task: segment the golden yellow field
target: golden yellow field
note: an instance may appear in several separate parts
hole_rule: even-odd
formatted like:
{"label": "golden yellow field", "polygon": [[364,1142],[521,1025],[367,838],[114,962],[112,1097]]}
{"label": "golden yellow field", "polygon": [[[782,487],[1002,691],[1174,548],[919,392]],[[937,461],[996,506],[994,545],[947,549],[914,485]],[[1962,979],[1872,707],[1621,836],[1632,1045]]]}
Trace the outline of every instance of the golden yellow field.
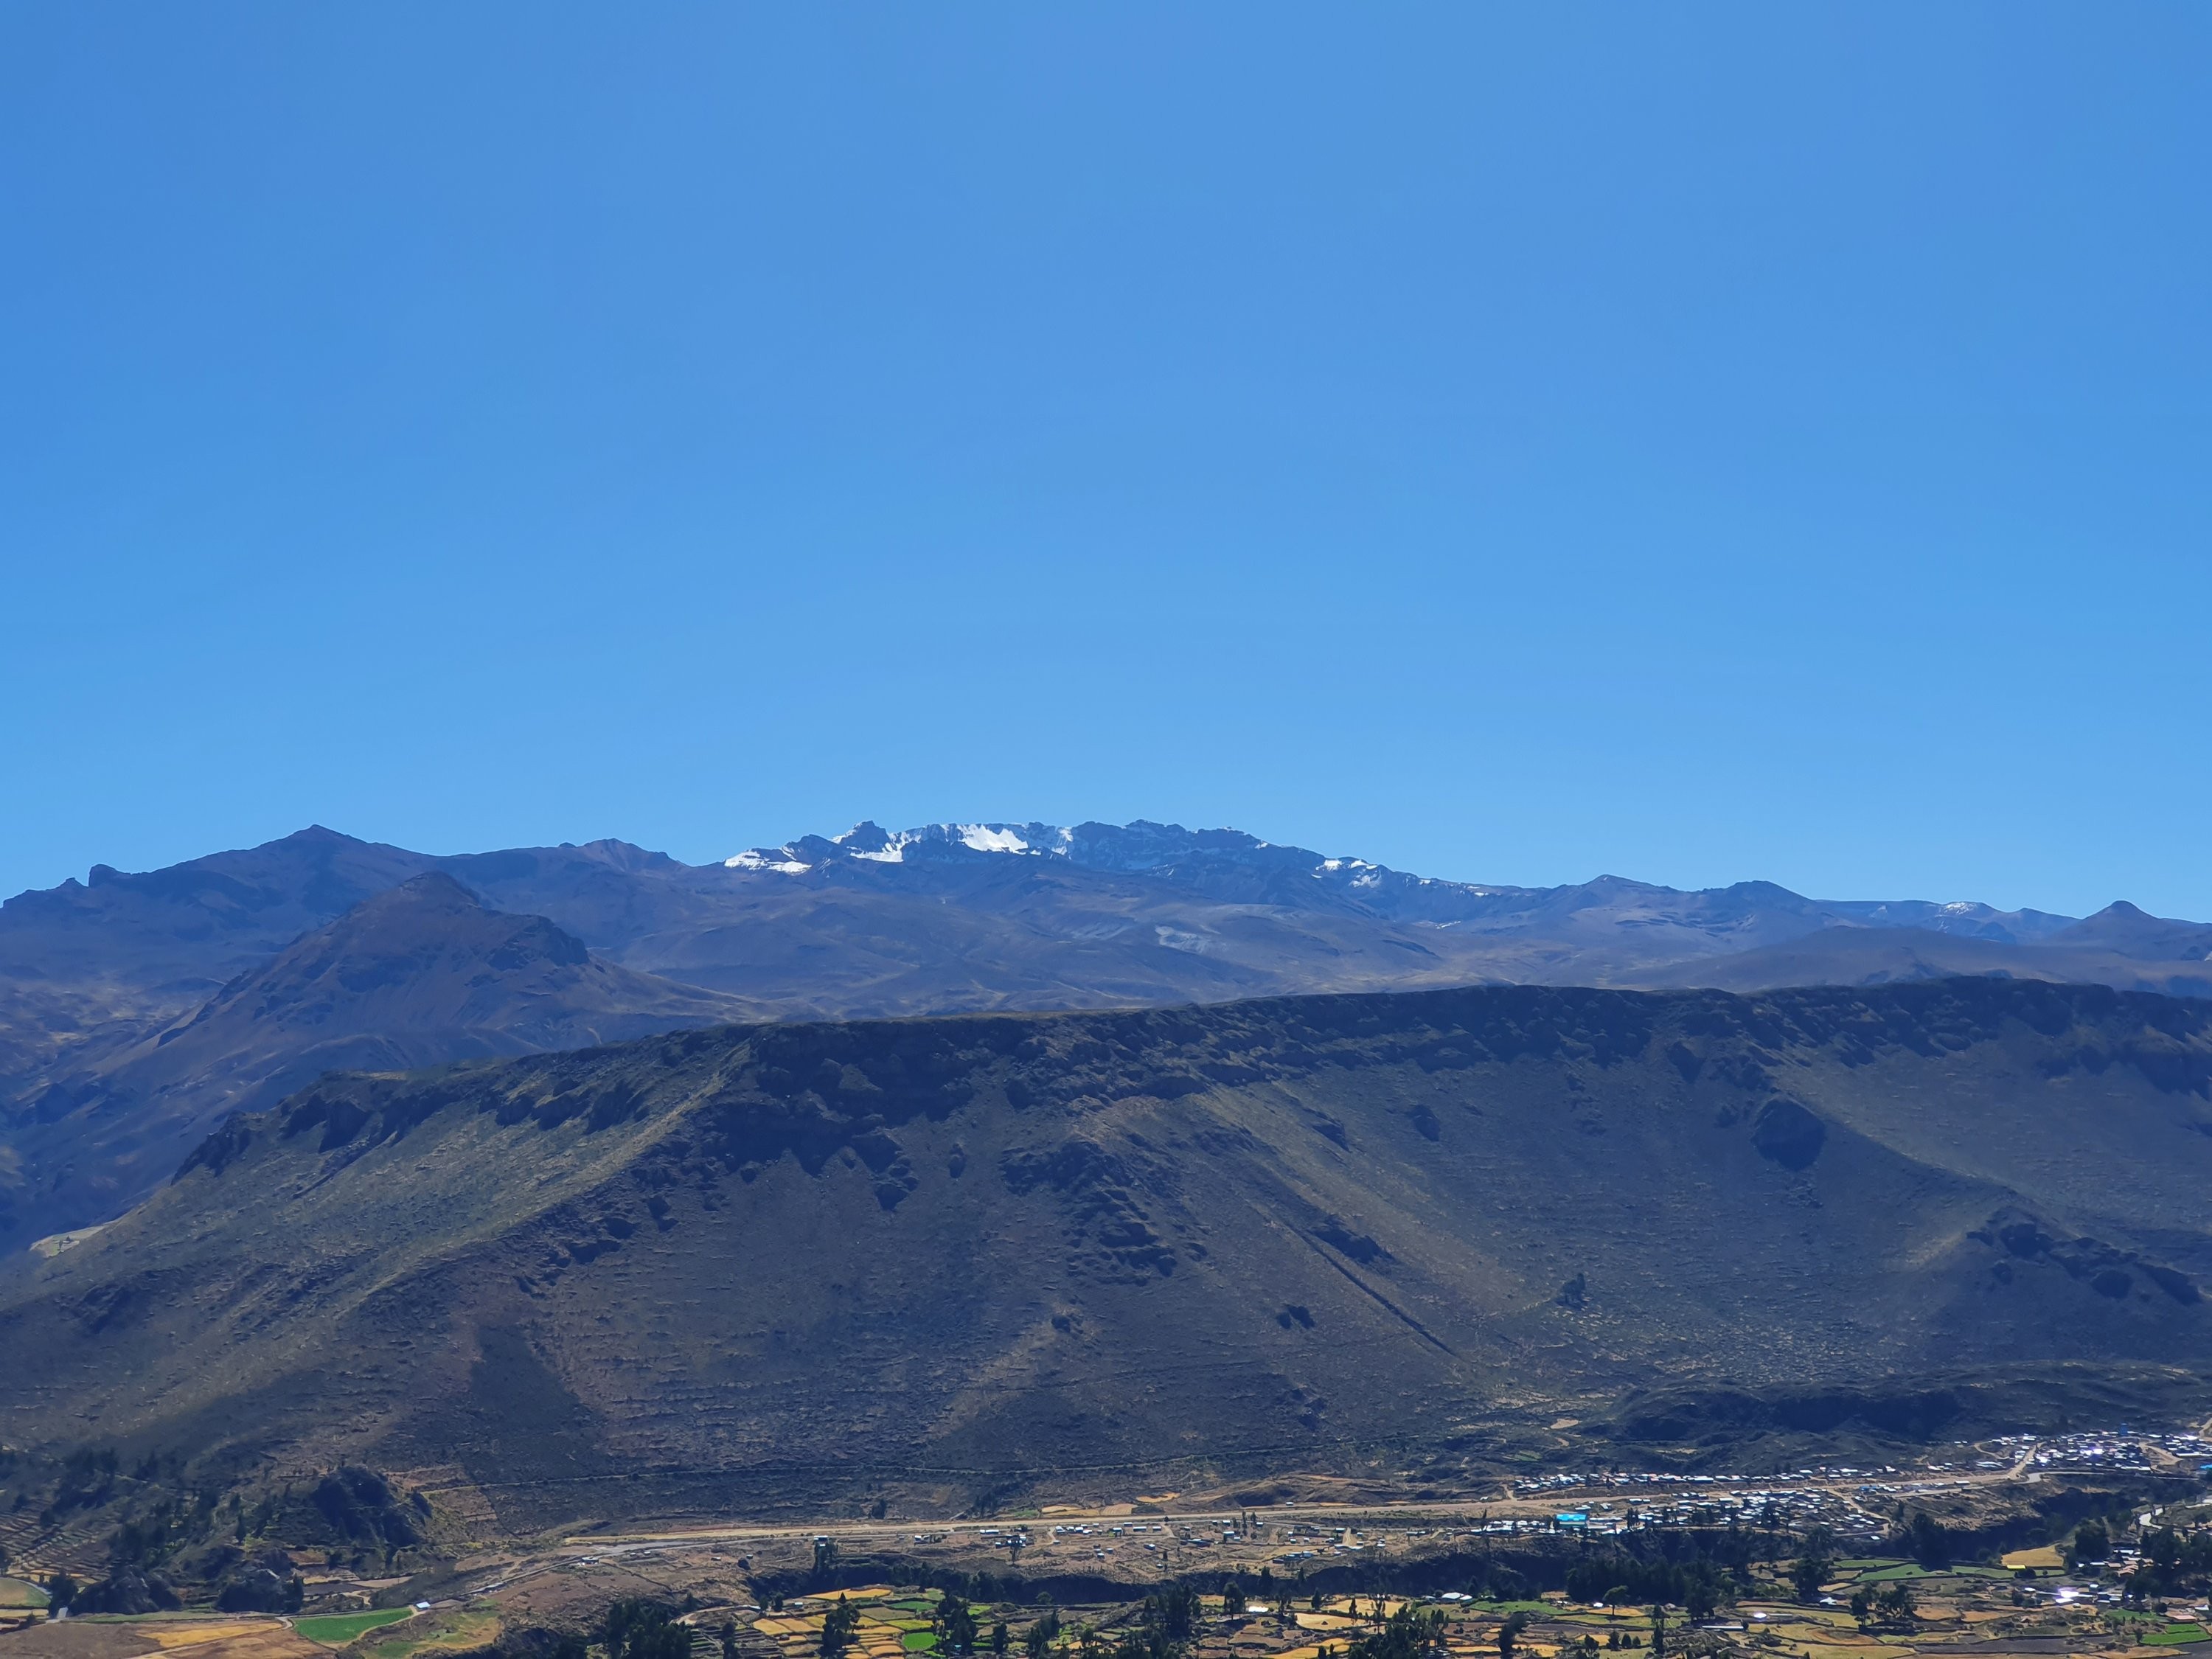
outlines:
{"label": "golden yellow field", "polygon": [[148,1625],[143,1632],[164,1650],[195,1646],[210,1642],[284,1628],[274,1620],[263,1619],[200,1623],[174,1626]]}

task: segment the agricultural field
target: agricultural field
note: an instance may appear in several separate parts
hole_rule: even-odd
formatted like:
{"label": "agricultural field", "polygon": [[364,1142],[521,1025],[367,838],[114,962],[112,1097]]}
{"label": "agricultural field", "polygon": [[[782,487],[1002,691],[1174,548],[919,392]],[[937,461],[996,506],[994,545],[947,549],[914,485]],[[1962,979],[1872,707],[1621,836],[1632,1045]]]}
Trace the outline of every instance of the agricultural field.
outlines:
{"label": "agricultural field", "polygon": [[325,1650],[306,1642],[279,1619],[156,1613],[141,1617],[94,1616],[56,1622],[43,1621],[0,1636],[0,1654],[9,1659],[156,1659],[172,1653],[189,1656],[189,1659],[325,1659]]}
{"label": "agricultural field", "polygon": [[270,1618],[205,1618],[186,1620],[170,1615],[154,1615],[118,1621],[132,1623],[165,1653],[176,1650],[254,1643],[283,1632],[283,1622]]}
{"label": "agricultural field", "polygon": [[297,1618],[293,1622],[293,1629],[309,1640],[335,1647],[346,1646],[370,1631],[416,1616],[411,1608],[395,1608],[317,1617]]}
{"label": "agricultural field", "polygon": [[[1935,1570],[1893,1558],[1865,1558],[1844,1564],[1825,1589],[1826,1605],[1806,1605],[1783,1595],[1747,1598],[1693,1626],[1675,1609],[1666,1636],[1668,1659],[1910,1659],[1971,1654],[1986,1659],[2029,1659],[2030,1656],[2130,1655],[2148,1659],[2196,1654],[2212,1659],[2212,1630],[2203,1609],[2123,1613],[2093,1600],[2058,1606],[2007,1570],[1975,1566]],[[1498,1659],[1500,1627],[1514,1613],[1528,1620],[1513,1650],[1516,1659],[1589,1659],[1596,1653],[1635,1652],[1649,1659],[1653,1633],[1647,1608],[1571,1603],[1554,1591],[1537,1600],[1494,1601],[1340,1595],[1275,1604],[1259,1613],[1229,1614],[1218,1599],[1202,1596],[1190,1659],[1325,1659],[1325,1650],[1340,1654],[1403,1608],[1443,1618],[1442,1643],[1450,1659]],[[878,1588],[848,1593],[860,1617],[855,1652],[866,1659],[896,1659],[933,1650],[934,1594],[898,1595]],[[1138,1601],[1050,1607],[1061,1629],[1050,1651],[1066,1659],[1104,1653],[1139,1614]],[[830,1597],[794,1598],[751,1625],[788,1659],[816,1659]],[[1856,1589],[1908,1588],[1916,1603],[1911,1613],[1864,1627],[1846,1604]],[[973,1607],[982,1630],[1005,1621],[1015,1654],[1046,1609],[1012,1602]]]}
{"label": "agricultural field", "polygon": [[940,1597],[934,1592],[902,1596],[890,1586],[879,1585],[841,1591],[827,1597],[795,1598],[781,1615],[763,1614],[753,1628],[776,1638],[788,1655],[813,1655],[818,1651],[823,1621],[833,1601],[842,1599],[860,1614],[854,1652],[863,1659],[906,1659],[906,1656],[933,1653],[939,1643],[933,1626]]}
{"label": "agricultural field", "polygon": [[350,1650],[361,1659],[412,1659],[415,1655],[460,1652],[489,1645],[498,1637],[502,1626],[502,1615],[495,1606],[483,1604],[420,1614],[380,1636],[373,1632],[356,1642]]}

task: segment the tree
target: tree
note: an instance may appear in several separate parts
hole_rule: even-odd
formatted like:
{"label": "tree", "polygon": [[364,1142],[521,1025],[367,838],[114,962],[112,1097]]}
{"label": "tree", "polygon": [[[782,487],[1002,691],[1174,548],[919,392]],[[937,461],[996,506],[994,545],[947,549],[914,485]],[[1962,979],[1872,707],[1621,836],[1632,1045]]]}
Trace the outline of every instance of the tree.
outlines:
{"label": "tree", "polygon": [[1424,1659],[1442,1650],[1444,1619],[1440,1613],[1423,1613],[1406,1603],[1387,1619],[1382,1629],[1350,1644],[1344,1659]]}
{"label": "tree", "polygon": [[1683,1574],[1681,1596],[1686,1619],[1693,1623],[1710,1620],[1724,1601],[1733,1600],[1732,1584],[1710,1561],[1699,1560],[1692,1564]]}
{"label": "tree", "polygon": [[1195,1631],[1197,1611],[1197,1595],[1188,1585],[1175,1582],[1147,1599],[1142,1620],[1146,1626],[1159,1631],[1165,1643],[1176,1645],[1188,1641]]}
{"label": "tree", "polygon": [[860,1621],[858,1613],[841,1595],[825,1615],[819,1650],[823,1659],[840,1659],[855,1643]]}
{"label": "tree", "polygon": [[817,1536],[813,1541],[813,1574],[817,1580],[828,1572],[838,1558],[838,1547],[835,1540],[826,1536]]}
{"label": "tree", "polygon": [[721,1659],[736,1659],[737,1652],[736,1627],[733,1621],[725,1620],[720,1626],[717,1633],[718,1637]]}
{"label": "tree", "polygon": [[1835,1562],[1835,1540],[1833,1533],[1824,1525],[1816,1525],[1807,1533],[1801,1545],[1800,1553],[1791,1567],[1791,1581],[1800,1600],[1808,1602],[1817,1601],[1822,1585],[1833,1575]]}
{"label": "tree", "polygon": [[1911,1627],[1917,1613],[1917,1601],[1908,1584],[1895,1580],[1875,1592],[1863,1587],[1852,1595],[1850,1607],[1855,1618],[1862,1626],[1870,1627],[1893,1626]]}
{"label": "tree", "polygon": [[964,1599],[947,1592],[939,1601],[934,1620],[940,1650],[954,1654],[964,1655],[972,1652],[979,1636],[978,1624]]}
{"label": "tree", "polygon": [[1904,1540],[1913,1559],[1924,1568],[1934,1569],[1948,1565],[1951,1555],[1948,1530],[1923,1511],[1916,1511]]}
{"label": "tree", "polygon": [[2069,1563],[2103,1562],[2110,1554],[2110,1533],[2105,1523],[2096,1519],[2091,1519],[2081,1523],[2076,1529],[2068,1553]]}
{"label": "tree", "polygon": [[1497,1644],[1502,1659],[1511,1659],[1518,1639],[1531,1622],[1528,1613],[1525,1610],[1516,1609],[1504,1620],[1497,1634]]}
{"label": "tree", "polygon": [[674,1609],[651,1598],[628,1598],[611,1604],[602,1626],[602,1641],[609,1659],[690,1659],[690,1628],[674,1622]]}
{"label": "tree", "polygon": [[994,1623],[991,1632],[990,1648],[993,1653],[1002,1657],[1010,1651],[1011,1638],[1008,1625],[1002,1620]]}
{"label": "tree", "polygon": [[48,1594],[51,1607],[57,1612],[70,1606],[78,1595],[80,1586],[66,1571],[57,1571],[47,1578],[45,1587]]}
{"label": "tree", "polygon": [[1060,1632],[1061,1624],[1056,1609],[1047,1613],[1043,1618],[1033,1623],[1024,1633],[1024,1646],[1030,1659],[1042,1659]]}
{"label": "tree", "polygon": [[1652,1605],[1650,1610],[1650,1618],[1651,1628],[1651,1652],[1654,1659],[1663,1659],[1666,1650],[1667,1613],[1664,1603]]}

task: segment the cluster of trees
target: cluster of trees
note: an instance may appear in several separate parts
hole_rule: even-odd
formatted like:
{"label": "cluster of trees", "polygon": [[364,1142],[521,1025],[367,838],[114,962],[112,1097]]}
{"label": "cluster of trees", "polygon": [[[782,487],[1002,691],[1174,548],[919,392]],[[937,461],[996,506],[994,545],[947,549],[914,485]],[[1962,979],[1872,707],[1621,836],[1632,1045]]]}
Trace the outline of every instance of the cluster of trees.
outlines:
{"label": "cluster of trees", "polygon": [[1670,1604],[1683,1607],[1693,1621],[1709,1619],[1721,1607],[1731,1605],[1748,1587],[1734,1568],[1702,1556],[1686,1562],[1641,1559],[1624,1554],[1607,1553],[1590,1554],[1567,1571],[1565,1589],[1572,1600],[1617,1606]]}
{"label": "cluster of trees", "polygon": [[[1350,1643],[1344,1659],[1430,1659],[1443,1651],[1444,1616],[1438,1611],[1423,1612],[1405,1602],[1384,1621],[1380,1630]],[[1511,1644],[1501,1637],[1501,1654],[1510,1659]],[[1507,1620],[1508,1626],[1517,1617],[1525,1629],[1526,1615],[1516,1613]]]}
{"label": "cluster of trees", "polygon": [[2084,1522],[2077,1528],[2064,1553],[2069,1569],[2087,1564],[2100,1563],[2108,1559],[2111,1552],[2111,1531],[2103,1521],[2093,1518]]}
{"label": "cluster of trees", "polygon": [[[1079,1659],[1178,1659],[1197,1632],[1200,1617],[1200,1595],[1188,1584],[1177,1581],[1162,1587],[1146,1598],[1133,1623],[1117,1632],[1102,1632],[1084,1626],[1076,1631],[1074,1639]],[[1056,1610],[1050,1610],[1030,1627],[1024,1642],[1030,1659],[1042,1659],[1066,1629]],[[1240,1606],[1232,1591],[1224,1604],[1224,1622],[1238,1615],[1231,1610]],[[994,1643],[1004,1626],[994,1631]]]}
{"label": "cluster of trees", "polygon": [[227,1612],[248,1611],[298,1613],[303,1605],[304,1583],[295,1572],[280,1573],[266,1564],[246,1566],[228,1575],[217,1595],[217,1609]]}
{"label": "cluster of trees", "polygon": [[[2212,1533],[2179,1534],[2169,1526],[2145,1531],[2139,1540],[2141,1559],[2126,1583],[2127,1601],[2137,1602],[2201,1591],[2212,1583]],[[2109,1530],[2100,1522],[2090,1522],[2077,1529],[2068,1555],[2076,1564],[2102,1560],[2111,1553]]]}
{"label": "cluster of trees", "polygon": [[358,1466],[345,1466],[320,1478],[308,1495],[309,1507],[331,1541],[351,1553],[357,1565],[379,1554],[387,1568],[401,1551],[422,1545],[432,1509],[428,1500],[419,1491],[402,1496],[375,1472]]}
{"label": "cluster of trees", "polygon": [[1855,1619],[1864,1629],[1889,1628],[1910,1630],[1913,1628],[1917,1613],[1917,1601],[1908,1583],[1899,1579],[1883,1585],[1878,1589],[1863,1586],[1853,1594],[1850,1605]]}
{"label": "cluster of trees", "polygon": [[946,1592],[939,1601],[933,1620],[939,1652],[966,1656],[975,1651],[981,1633],[972,1608],[961,1596]]}
{"label": "cluster of trees", "polygon": [[[1120,1633],[1113,1647],[1112,1659],[1170,1659],[1181,1653],[1198,1629],[1200,1597],[1188,1585],[1176,1582],[1148,1596],[1134,1625]],[[1241,1606],[1241,1601],[1224,1599],[1224,1620],[1231,1616],[1230,1608]]]}
{"label": "cluster of trees", "polygon": [[1277,1600],[1279,1589],[1272,1568],[1263,1565],[1255,1579],[1248,1583],[1241,1574],[1233,1575],[1224,1582],[1224,1609],[1242,1607],[1252,1599],[1271,1603]]}
{"label": "cluster of trees", "polygon": [[1790,1574],[1793,1588],[1801,1601],[1807,1602],[1817,1601],[1822,1587],[1834,1576],[1838,1552],[1833,1532],[1825,1525],[1815,1525],[1802,1540],[1799,1556],[1792,1562]]}
{"label": "cluster of trees", "polygon": [[1042,1659],[1061,1633],[1063,1626],[1056,1610],[1048,1610],[1043,1617],[1032,1624],[1025,1634],[1024,1646],[1030,1659]]}
{"label": "cluster of trees", "polygon": [[65,1457],[54,1498],[40,1516],[41,1525],[51,1525],[76,1510],[100,1506],[115,1495],[119,1472],[118,1455],[112,1449],[79,1448]]}
{"label": "cluster of trees", "polygon": [[[860,1621],[858,1613],[842,1595],[833,1603],[825,1616],[820,1643],[820,1652],[823,1659],[840,1659],[856,1642]],[[818,1564],[823,1544],[817,1541],[817,1550]],[[619,1659],[611,1654],[610,1659]],[[834,1552],[834,1544],[829,1547]]]}
{"label": "cluster of trees", "polygon": [[[973,1607],[961,1595],[947,1592],[939,1600],[933,1620],[938,1650],[944,1655],[973,1655],[988,1642],[988,1650],[996,1656],[1006,1656],[1012,1645],[1009,1628],[1003,1620],[993,1624],[987,1638]],[[824,1659],[841,1659],[857,1642],[860,1622],[859,1612],[842,1595],[832,1603],[825,1616],[819,1650]],[[1056,1614],[1051,1614],[1031,1627],[1028,1646],[1031,1656],[1042,1656],[1060,1630]],[[726,1659],[734,1659],[733,1644],[726,1638]]]}
{"label": "cluster of trees", "polygon": [[608,1659],[690,1659],[692,1644],[691,1628],[678,1621],[674,1608],[651,1598],[628,1598],[611,1604],[601,1626],[600,1638]]}
{"label": "cluster of trees", "polygon": [[1908,1522],[1900,1522],[1892,1533],[1888,1544],[1893,1552],[1909,1556],[1924,1568],[1934,1570],[1949,1565],[1954,1556],[1956,1541],[1950,1531],[1924,1512],[1916,1512]]}

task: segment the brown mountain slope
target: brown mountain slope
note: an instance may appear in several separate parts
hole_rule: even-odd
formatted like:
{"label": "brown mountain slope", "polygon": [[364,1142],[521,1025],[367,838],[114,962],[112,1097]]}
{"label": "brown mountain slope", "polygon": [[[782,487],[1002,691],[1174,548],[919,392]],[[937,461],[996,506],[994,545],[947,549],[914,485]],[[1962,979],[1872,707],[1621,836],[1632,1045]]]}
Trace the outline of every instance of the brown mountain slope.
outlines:
{"label": "brown mountain slope", "polygon": [[402,1068],[584,1046],[724,1019],[750,1011],[741,1000],[647,976],[593,958],[580,943],[544,919],[489,911],[450,877],[433,871],[374,896],[227,985],[190,1018],[59,1076],[6,1141],[17,1163],[13,1182],[0,1176],[0,1244],[105,1220],[153,1188],[224,1115],[265,1107],[330,1070]]}
{"label": "brown mountain slope", "polygon": [[1929,1433],[2085,1407],[2196,1402],[2212,1351],[2212,1248],[2200,1197],[2212,1164],[2212,1007],[2091,988],[1960,980],[1863,992],[1645,994],[1520,988],[1280,1000],[1152,1012],[714,1030],[411,1078],[333,1079],[212,1138],[155,1200],[57,1260],[0,1267],[0,1425],[19,1443],[82,1442],[465,1468],[511,1519],[857,1499],[884,1485],[956,1507],[1031,1488],[1127,1492],[1206,1478],[1326,1468],[1446,1480],[1516,1454],[1589,1455],[1589,1437],[1725,1437],[1735,1455],[1785,1425]]}

